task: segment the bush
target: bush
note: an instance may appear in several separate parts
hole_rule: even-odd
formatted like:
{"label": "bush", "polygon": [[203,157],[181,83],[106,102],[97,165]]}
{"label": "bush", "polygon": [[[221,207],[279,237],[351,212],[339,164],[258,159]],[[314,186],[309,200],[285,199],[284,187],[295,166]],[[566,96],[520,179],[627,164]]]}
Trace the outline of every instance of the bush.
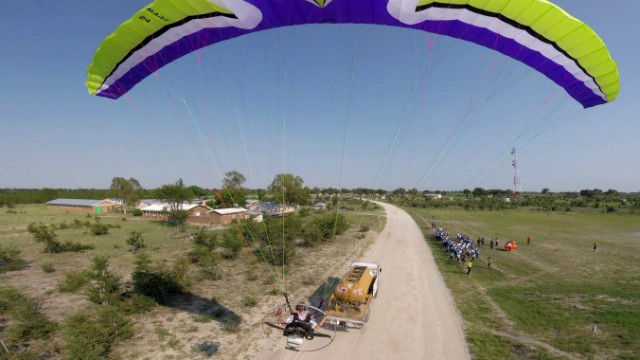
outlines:
{"label": "bush", "polygon": [[334,236],[342,234],[348,227],[346,220],[343,215],[340,214],[336,215],[331,213],[327,213],[313,218],[310,224],[305,229],[303,233],[304,245],[311,246],[317,245],[319,243],[332,240]]}
{"label": "bush", "polygon": [[160,304],[167,304],[169,297],[173,295],[180,295],[187,292],[186,271],[183,261],[177,262],[173,269],[168,269],[164,264],[152,264],[148,254],[143,254],[136,256],[136,267],[132,276],[133,283],[136,291],[153,299]]}
{"label": "bush", "polygon": [[138,209],[135,209],[131,212],[132,216],[139,217],[143,215],[143,214],[142,210]]}
{"label": "bush", "polygon": [[21,270],[26,266],[27,262],[18,255],[20,255],[20,251],[16,249],[5,248],[0,245],[0,273],[10,271]]}
{"label": "bush", "polygon": [[58,289],[60,292],[64,292],[68,293],[73,292],[79,289],[88,283],[90,278],[90,274],[86,272],[73,272],[73,271],[66,274],[65,280],[58,285]]}
{"label": "bush", "polygon": [[126,314],[140,314],[148,312],[156,306],[156,302],[151,298],[141,294],[133,294],[125,297],[116,305]]}
{"label": "bush", "polygon": [[217,268],[218,262],[218,255],[214,252],[216,245],[215,240],[211,234],[207,234],[204,230],[202,230],[194,234],[192,250],[187,255],[189,260],[193,263],[197,264],[200,269],[200,273],[203,278],[213,280],[219,279],[220,275]]}
{"label": "bush", "polygon": [[22,348],[31,340],[42,340],[50,338],[57,328],[57,324],[49,320],[37,310],[39,307],[36,301],[25,296],[16,289],[12,288],[0,288],[0,315],[8,316],[14,320],[2,323],[11,325],[3,329],[3,339],[11,345]]}
{"label": "bush", "polygon": [[246,296],[243,300],[243,305],[247,307],[256,307],[258,303],[257,299],[255,297],[251,296]]}
{"label": "bush", "polygon": [[92,282],[91,286],[87,289],[87,293],[89,300],[95,303],[105,305],[116,302],[119,296],[119,291],[121,286],[119,277],[111,273],[108,269],[108,257],[95,257],[93,260],[93,265],[90,274],[90,278]]}
{"label": "bush", "polygon": [[131,246],[131,252],[135,252],[138,250],[146,247],[146,245],[141,233],[137,231],[132,231],[126,241],[127,245]]}
{"label": "bush", "polygon": [[91,225],[90,229],[93,235],[94,235],[98,236],[108,234],[109,230],[109,226],[98,222],[97,221]]}
{"label": "bush", "polygon": [[52,273],[56,271],[56,269],[52,266],[54,265],[48,264],[43,264],[41,268],[42,268],[43,272],[48,273]]}
{"label": "bush", "polygon": [[241,233],[237,229],[233,227],[229,227],[223,234],[223,239],[222,246],[224,249],[223,257],[228,259],[232,259],[236,258],[245,245],[245,243]]}
{"label": "bush", "polygon": [[97,315],[93,318],[87,315],[80,314],[72,316],[67,320],[63,335],[65,341],[64,352],[64,359],[75,360],[91,360],[106,359],[113,346],[116,341],[125,339],[131,337],[133,333],[130,325],[126,318],[114,307],[109,306],[99,309]]}
{"label": "bush", "polygon": [[59,244],[59,252],[78,252],[86,250],[91,250],[95,248],[95,246],[89,244],[85,245],[78,242],[65,241],[63,244]]}
{"label": "bush", "polygon": [[28,232],[32,234],[34,241],[45,244],[45,251],[49,253],[57,253],[61,252],[61,247],[60,242],[56,241],[57,235],[54,231],[47,226],[41,223],[37,226],[34,222],[28,225]]}

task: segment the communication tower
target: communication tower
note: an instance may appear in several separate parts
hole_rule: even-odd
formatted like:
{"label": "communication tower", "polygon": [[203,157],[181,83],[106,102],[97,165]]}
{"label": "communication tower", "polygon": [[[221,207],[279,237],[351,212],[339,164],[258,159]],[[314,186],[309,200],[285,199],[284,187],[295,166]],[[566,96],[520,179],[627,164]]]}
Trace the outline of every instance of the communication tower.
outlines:
{"label": "communication tower", "polygon": [[517,152],[516,147],[513,147],[511,153],[513,157],[512,164],[513,169],[514,167],[513,189],[515,198],[519,198],[521,191],[520,183],[519,170],[519,166],[517,158]]}

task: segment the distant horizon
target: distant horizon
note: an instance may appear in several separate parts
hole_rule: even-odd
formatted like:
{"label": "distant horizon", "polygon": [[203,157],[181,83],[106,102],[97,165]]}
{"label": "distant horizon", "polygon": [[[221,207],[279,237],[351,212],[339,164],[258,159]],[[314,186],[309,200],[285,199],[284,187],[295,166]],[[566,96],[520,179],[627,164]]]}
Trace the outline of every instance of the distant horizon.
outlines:
{"label": "distant horizon", "polygon": [[[0,188],[0,191],[12,190],[23,191],[61,190],[69,191],[82,190],[109,191],[111,188],[83,187],[72,188],[62,187],[41,187],[39,188]],[[476,188],[480,188],[486,191],[513,191],[513,189],[495,188],[486,188],[478,186],[479,187],[467,188],[459,190],[429,189],[416,189],[421,193],[440,193],[444,192],[449,193],[462,193],[466,190],[472,191]],[[610,188],[586,188],[575,190],[559,190],[555,191],[549,187],[549,193],[579,193],[584,190],[601,190],[603,194],[611,190],[615,191],[620,194],[640,194],[640,190],[632,191],[626,191]],[[391,189],[376,189],[363,187],[341,188],[333,187],[329,186],[327,187],[311,186],[305,185],[308,189],[313,189],[317,188],[321,190],[326,189],[349,190],[360,189],[373,190],[371,191],[382,190],[388,192],[392,192],[400,188],[404,188],[407,192],[413,188],[402,187]],[[191,185],[185,184],[185,187],[195,186],[208,191],[217,190],[222,190],[222,188],[209,188],[197,185]],[[528,193],[537,194],[541,193],[544,188],[537,191],[535,190],[522,190],[519,194],[526,194]],[[157,187],[147,188],[143,186],[143,190],[155,190],[167,184],[164,184]],[[268,187],[250,188],[244,187],[250,191],[266,189]]]}

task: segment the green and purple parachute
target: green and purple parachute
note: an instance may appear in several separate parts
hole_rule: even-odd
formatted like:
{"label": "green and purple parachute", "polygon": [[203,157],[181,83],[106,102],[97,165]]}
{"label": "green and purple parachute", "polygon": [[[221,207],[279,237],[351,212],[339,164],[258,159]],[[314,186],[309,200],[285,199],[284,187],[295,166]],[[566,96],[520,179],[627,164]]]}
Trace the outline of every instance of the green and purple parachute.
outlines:
{"label": "green and purple parachute", "polygon": [[156,0],[119,26],[98,48],[88,69],[87,88],[91,94],[115,99],[123,95],[146,77],[172,61],[203,47],[253,32],[280,27],[307,24],[376,24],[409,28],[454,37],[487,47],[524,63],[543,74],[565,89],[567,93],[586,108],[613,101],[617,96],[620,88],[617,66],[603,42],[590,27],[547,0],[264,0]]}

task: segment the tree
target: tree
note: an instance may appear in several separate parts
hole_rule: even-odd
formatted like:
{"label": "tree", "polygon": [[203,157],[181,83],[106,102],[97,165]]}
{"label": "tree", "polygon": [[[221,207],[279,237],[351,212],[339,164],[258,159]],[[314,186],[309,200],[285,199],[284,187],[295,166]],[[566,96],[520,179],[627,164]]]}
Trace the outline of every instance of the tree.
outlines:
{"label": "tree", "polygon": [[218,197],[216,200],[216,206],[222,205],[226,207],[237,205],[243,206],[246,202],[246,198],[247,190],[242,186],[246,180],[244,175],[237,171],[230,171],[225,174],[223,181],[223,187],[222,191],[218,193]]}
{"label": "tree", "polygon": [[619,195],[619,192],[617,190],[613,189],[608,189],[610,190],[607,190],[605,194],[611,196],[615,196]]}
{"label": "tree", "polygon": [[182,179],[179,179],[175,184],[169,185],[165,185],[155,191],[155,193],[157,198],[161,199],[169,205],[168,213],[171,220],[177,226],[182,226],[188,217],[188,213],[183,210],[183,205],[194,199],[193,198],[193,194],[189,189],[185,187]]}
{"label": "tree", "polygon": [[53,229],[49,229],[47,225],[41,223],[37,225],[33,223],[28,226],[28,232],[33,235],[34,241],[45,244],[45,251],[49,253],[57,253],[61,252],[61,244],[56,240],[57,236]]}
{"label": "tree", "polygon": [[134,178],[127,179],[120,177],[113,177],[111,185],[109,194],[114,197],[122,199],[123,201],[124,212],[126,213],[127,206],[131,204],[135,204],[140,198],[142,188],[139,182]]}
{"label": "tree", "polygon": [[131,251],[135,253],[138,249],[145,248],[146,246],[144,239],[141,232],[137,231],[132,231],[126,241],[127,244],[131,247]]}
{"label": "tree", "polygon": [[99,304],[107,305],[116,301],[118,297],[120,288],[121,286],[119,277],[108,270],[108,257],[94,257],[93,261],[93,265],[91,269],[91,273],[92,285],[86,290],[90,301]]}
{"label": "tree", "polygon": [[485,189],[479,187],[475,187],[472,193],[474,197],[481,197],[485,196],[487,192],[486,191]]}
{"label": "tree", "polygon": [[194,185],[190,186],[189,185],[188,190],[196,197],[204,197],[210,195],[210,193],[206,190],[198,186]]}
{"label": "tree", "polygon": [[549,188],[543,188],[541,192],[541,194],[549,194],[550,190]]}
{"label": "tree", "polygon": [[274,199],[279,199],[286,204],[305,204],[309,202],[310,196],[309,188],[303,186],[304,182],[301,177],[290,174],[278,174],[268,188],[268,191]]}
{"label": "tree", "polygon": [[241,189],[246,180],[245,176],[241,172],[235,171],[230,171],[226,173],[223,182],[223,188],[233,190]]}
{"label": "tree", "polygon": [[404,188],[400,187],[392,191],[392,194],[397,197],[404,197],[406,193],[406,190]]}

